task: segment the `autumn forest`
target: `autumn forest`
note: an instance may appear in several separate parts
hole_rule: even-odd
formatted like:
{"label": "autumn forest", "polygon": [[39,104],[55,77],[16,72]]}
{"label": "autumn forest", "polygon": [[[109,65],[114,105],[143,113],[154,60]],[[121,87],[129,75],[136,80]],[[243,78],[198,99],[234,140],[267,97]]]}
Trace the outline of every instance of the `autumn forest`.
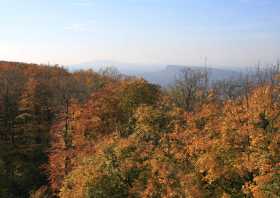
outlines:
{"label": "autumn forest", "polygon": [[98,72],[91,70],[82,70],[71,72],[57,65],[51,66],[1,61],[0,66],[0,197],[7,198],[138,198],[201,198],[273,198],[280,197],[280,84],[279,65],[255,69],[253,73],[242,75],[238,78],[209,82],[208,71],[195,71],[188,69],[182,71],[182,78],[178,79],[174,85],[167,87],[161,87],[136,77],[123,75],[113,68],[104,69]]}

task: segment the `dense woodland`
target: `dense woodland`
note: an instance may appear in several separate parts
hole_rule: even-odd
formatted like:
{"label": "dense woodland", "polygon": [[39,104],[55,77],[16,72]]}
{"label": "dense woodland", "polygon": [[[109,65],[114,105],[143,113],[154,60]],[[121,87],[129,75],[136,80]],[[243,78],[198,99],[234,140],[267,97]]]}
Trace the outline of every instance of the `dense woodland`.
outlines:
{"label": "dense woodland", "polygon": [[279,64],[265,69],[256,69],[253,74],[242,75],[237,79],[209,82],[207,70],[203,71],[184,70],[181,78],[173,85],[167,88],[163,88],[138,78],[123,76],[113,69],[107,69],[97,72],[91,70],[70,72],[61,67],[7,62],[0,62],[0,198],[50,198],[54,197],[67,198],[124,198],[129,197],[142,198],[231,198],[247,197],[262,198],[273,198],[280,197],[280,83]]}

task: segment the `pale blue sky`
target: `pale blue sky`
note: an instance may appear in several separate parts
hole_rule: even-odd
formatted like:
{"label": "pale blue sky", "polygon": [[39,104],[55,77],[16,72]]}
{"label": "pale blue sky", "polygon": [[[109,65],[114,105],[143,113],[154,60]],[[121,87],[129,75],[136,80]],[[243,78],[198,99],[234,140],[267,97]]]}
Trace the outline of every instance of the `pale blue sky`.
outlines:
{"label": "pale blue sky", "polygon": [[248,66],[256,64],[259,60],[264,63],[275,62],[280,56],[280,0],[274,0],[43,0],[0,0],[0,59],[42,63],[61,64],[65,65],[96,60],[111,60],[124,62],[143,63],[178,64],[201,65],[206,55],[211,65],[240,66]]}

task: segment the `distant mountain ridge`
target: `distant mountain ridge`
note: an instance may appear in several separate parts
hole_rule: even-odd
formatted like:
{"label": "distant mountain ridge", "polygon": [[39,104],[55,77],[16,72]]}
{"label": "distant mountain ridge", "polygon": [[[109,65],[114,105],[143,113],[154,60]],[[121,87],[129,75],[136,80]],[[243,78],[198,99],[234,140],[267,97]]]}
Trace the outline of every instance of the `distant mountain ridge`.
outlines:
{"label": "distant mountain ridge", "polygon": [[[201,66],[196,66],[174,65],[169,65],[165,66],[161,65],[133,64],[116,62],[112,61],[97,61],[95,62],[72,65],[67,67],[72,71],[83,69],[92,69],[96,71],[102,68],[107,67],[115,67],[122,73],[126,75],[141,77],[150,82],[156,84],[166,87],[165,86],[171,85],[175,83],[176,79],[180,78],[182,71],[186,69],[190,69],[196,71],[202,71],[206,69],[205,67]],[[207,71],[209,72],[209,80],[212,81],[220,80],[239,77],[242,72],[242,69],[224,69],[211,67],[207,67]]]}
{"label": "distant mountain ridge", "polygon": [[171,65],[167,65],[165,69],[154,72],[147,72],[140,74],[137,75],[142,77],[150,82],[164,86],[167,86],[172,84],[179,78],[182,73],[182,71],[186,69],[190,69],[194,71],[202,71],[206,69],[209,73],[209,80],[211,81],[222,80],[232,78],[236,78],[240,76],[241,72],[242,71],[226,69],[212,68],[207,68],[199,66],[191,66]]}

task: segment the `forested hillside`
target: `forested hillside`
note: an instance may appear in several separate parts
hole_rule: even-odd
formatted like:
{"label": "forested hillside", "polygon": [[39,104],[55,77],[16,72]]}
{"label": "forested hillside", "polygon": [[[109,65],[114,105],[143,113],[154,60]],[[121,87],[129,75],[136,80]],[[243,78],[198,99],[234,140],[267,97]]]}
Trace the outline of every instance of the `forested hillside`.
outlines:
{"label": "forested hillside", "polygon": [[182,77],[172,86],[165,89],[141,79],[124,76],[115,71],[108,69],[100,73],[89,70],[71,73],[61,67],[7,62],[0,62],[0,197],[14,197],[49,198],[53,197],[70,198],[123,198],[127,197],[168,198],[178,197],[207,198],[250,197],[254,198],[273,197],[280,197],[280,83],[279,66],[256,70],[254,75],[219,81],[210,84],[207,71],[197,71],[187,70],[182,73]]}

